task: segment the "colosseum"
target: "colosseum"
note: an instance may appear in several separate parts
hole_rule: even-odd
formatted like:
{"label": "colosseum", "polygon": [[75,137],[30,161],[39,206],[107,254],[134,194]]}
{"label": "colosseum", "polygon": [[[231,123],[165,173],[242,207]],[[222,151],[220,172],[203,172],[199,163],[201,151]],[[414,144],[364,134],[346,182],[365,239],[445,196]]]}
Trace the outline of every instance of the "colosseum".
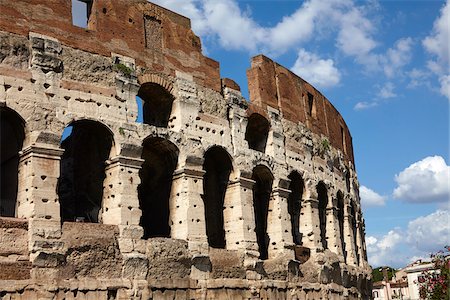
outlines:
{"label": "colosseum", "polygon": [[364,230],[350,133],[341,115],[323,95],[311,85],[282,66],[262,55],[253,57],[248,72],[249,101],[242,96],[239,85],[230,79],[220,77],[219,63],[203,55],[200,40],[192,31],[189,19],[145,0],[84,0],[87,24],[86,28],[73,25],[72,0],[0,0],[0,155],[1,161],[0,214],[0,299],[370,299],[371,271],[367,261]]}

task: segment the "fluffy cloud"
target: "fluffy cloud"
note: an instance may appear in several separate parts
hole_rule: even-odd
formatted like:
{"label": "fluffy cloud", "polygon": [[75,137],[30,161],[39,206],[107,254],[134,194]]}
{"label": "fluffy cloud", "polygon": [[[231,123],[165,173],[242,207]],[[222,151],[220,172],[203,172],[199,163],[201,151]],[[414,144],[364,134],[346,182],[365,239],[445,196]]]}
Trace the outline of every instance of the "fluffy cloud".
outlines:
{"label": "fluffy cloud", "polygon": [[382,196],[377,193],[371,189],[364,186],[361,186],[359,192],[360,190],[361,204],[362,204],[364,208],[375,206],[384,206],[387,197],[386,196]]}
{"label": "fluffy cloud", "polygon": [[397,96],[394,91],[394,86],[390,81],[383,86],[381,88],[378,94],[378,96],[382,99],[387,99],[392,98]]}
{"label": "fluffy cloud", "polygon": [[407,241],[410,245],[414,245],[417,249],[426,253],[432,252],[445,246],[450,244],[450,212],[446,210],[439,210],[427,216],[420,217],[408,223]]}
{"label": "fluffy cloud", "polygon": [[400,229],[395,229],[390,231],[385,235],[378,239],[372,236],[368,236],[366,239],[366,244],[368,256],[369,264],[374,267],[386,265],[403,265],[405,260],[398,253],[398,248],[403,240],[404,240],[403,235]]}
{"label": "fluffy cloud", "polygon": [[385,56],[382,59],[383,65],[383,69],[385,74],[389,79],[402,74],[398,71],[410,62],[412,56],[411,51],[412,53],[413,40],[410,38],[403,38],[396,41],[396,42],[393,48],[388,49]]}
{"label": "fluffy cloud", "polygon": [[450,212],[447,210],[437,210],[437,211],[425,216],[418,217],[408,223],[407,229],[397,228],[391,230],[386,234],[380,237],[366,236],[366,243],[369,263],[374,267],[389,265],[395,267],[402,267],[419,258],[428,258],[430,253],[436,252],[443,249],[444,246],[450,244],[450,226],[448,226],[450,219]]}
{"label": "fluffy cloud", "polygon": [[448,166],[443,158],[439,156],[435,156],[433,157],[428,157],[411,165],[407,168],[395,176],[398,187],[394,190],[393,195],[395,198],[404,200],[409,202],[420,203],[425,203],[447,201],[450,199],[450,166]]}
{"label": "fluffy cloud", "polygon": [[365,110],[378,106],[378,103],[374,101],[370,102],[366,101],[361,101],[363,102],[359,102],[354,106],[354,110],[358,111]]}
{"label": "fluffy cloud", "polygon": [[323,31],[336,33],[336,46],[346,55],[359,58],[358,61],[364,62],[363,57],[367,57],[377,44],[371,36],[374,28],[371,22],[363,13],[364,8],[356,6],[351,0],[330,0],[326,1],[316,0],[305,1],[293,14],[283,17],[281,21],[272,27],[264,27],[257,23],[249,13],[242,11],[236,0],[187,0],[182,2],[174,0],[151,0],[156,3],[185,15],[191,18],[194,31],[202,37],[216,37],[221,46],[230,49],[246,50],[252,53],[263,51],[276,55],[284,53],[311,39],[316,35]]}
{"label": "fluffy cloud", "polygon": [[448,0],[441,10],[440,16],[435,20],[432,33],[422,41],[422,43],[427,52],[435,58],[428,61],[428,68],[439,77],[440,86],[440,93],[450,100],[449,82],[450,83],[450,60],[449,56],[450,50],[450,38],[449,40],[450,30],[449,24],[450,16],[450,0]]}
{"label": "fluffy cloud", "polygon": [[300,49],[298,53],[298,57],[294,65],[291,70],[295,73],[303,78],[312,84],[319,87],[328,87],[337,85],[340,81],[341,74],[337,68],[335,68],[333,60],[329,59],[324,60],[320,58],[316,55],[312,53],[310,53],[303,49]]}

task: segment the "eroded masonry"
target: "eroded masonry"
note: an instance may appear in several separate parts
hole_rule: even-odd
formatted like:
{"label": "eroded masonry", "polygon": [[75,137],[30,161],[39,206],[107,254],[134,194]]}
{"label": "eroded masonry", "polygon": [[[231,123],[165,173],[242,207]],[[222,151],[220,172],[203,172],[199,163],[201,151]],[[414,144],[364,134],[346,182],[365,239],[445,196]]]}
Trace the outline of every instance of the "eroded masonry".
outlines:
{"label": "eroded masonry", "polygon": [[351,135],[342,117],[328,100],[312,86],[283,67],[262,55],[254,57],[248,72],[250,102],[243,98],[238,85],[229,79],[219,77],[219,63],[202,55],[200,39],[192,32],[189,19],[143,0],[83,0],[87,24],[85,28],[73,25],[72,6],[76,0],[0,0],[0,142],[1,148],[0,215],[0,299],[368,299],[370,295],[370,268],[367,262],[363,220],[354,165]]}

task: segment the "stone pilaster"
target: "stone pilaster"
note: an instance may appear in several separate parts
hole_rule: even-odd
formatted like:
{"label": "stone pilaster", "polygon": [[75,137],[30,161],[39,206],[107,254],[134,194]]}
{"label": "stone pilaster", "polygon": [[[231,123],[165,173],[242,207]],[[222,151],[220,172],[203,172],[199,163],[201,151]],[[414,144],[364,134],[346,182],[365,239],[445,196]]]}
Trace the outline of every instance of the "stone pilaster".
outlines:
{"label": "stone pilaster", "polygon": [[33,271],[33,277],[38,278],[42,277],[53,278],[57,272],[56,268],[62,261],[64,245],[60,239],[62,234],[61,229],[60,206],[57,193],[57,183],[60,173],[60,158],[64,151],[56,146],[45,144],[34,144],[22,150],[19,165],[19,179],[17,216],[20,218],[25,218],[29,219],[29,230],[28,228],[29,242],[30,260],[35,268]]}
{"label": "stone pilaster", "polygon": [[17,215],[19,218],[38,219],[60,222],[60,207],[56,190],[58,180],[60,173],[60,161],[63,150],[52,145],[40,144],[35,144],[24,149],[20,154],[18,188],[18,200]]}
{"label": "stone pilaster", "polygon": [[346,204],[344,207],[344,240],[346,247],[346,255],[347,253],[346,260],[347,264],[350,265],[356,266],[357,264],[356,250],[353,235],[354,230],[352,225],[353,221],[353,217],[350,213],[351,210],[349,205]]}
{"label": "stone pilaster", "polygon": [[256,260],[259,256],[255,230],[255,220],[253,208],[253,194],[252,189],[255,182],[253,180],[242,177],[235,181],[229,183],[224,201],[224,224],[226,239],[226,249],[233,250],[244,249],[246,254]]}
{"label": "stone pilaster", "polygon": [[267,231],[269,238],[269,245],[268,249],[269,253],[269,258],[273,258],[280,255],[290,255],[292,260],[294,257],[293,251],[288,249],[293,247],[294,245],[292,241],[291,224],[288,211],[288,199],[290,192],[289,190],[282,187],[279,185],[273,189],[271,198],[269,202],[269,209],[267,225]]}
{"label": "stone pilaster", "polygon": [[311,249],[314,250],[318,248],[322,248],[320,232],[319,212],[318,210],[319,202],[317,198],[316,186],[314,181],[310,179],[305,179],[305,198],[300,205],[302,205],[301,210],[303,214],[300,218],[300,232],[302,235],[302,245]]}
{"label": "stone pilaster", "polygon": [[202,197],[203,191],[203,176],[205,172],[202,170],[184,168],[175,171],[173,176],[172,189],[169,202],[170,214],[171,238],[187,240],[189,244],[189,248],[202,254],[206,253],[208,249],[208,245],[206,233],[205,211]]}
{"label": "stone pilaster", "polygon": [[327,224],[326,228],[327,241],[328,249],[342,257],[343,251],[341,244],[341,238],[340,234],[339,225],[337,205],[337,200],[334,199],[329,195],[330,200],[327,209],[327,218],[326,216]]}
{"label": "stone pilaster", "polygon": [[104,224],[138,226],[142,213],[139,205],[138,194],[137,190],[140,183],[139,171],[143,162],[142,159],[120,156],[111,159],[109,164],[105,169],[106,177],[104,181],[104,188],[102,206],[102,219]]}

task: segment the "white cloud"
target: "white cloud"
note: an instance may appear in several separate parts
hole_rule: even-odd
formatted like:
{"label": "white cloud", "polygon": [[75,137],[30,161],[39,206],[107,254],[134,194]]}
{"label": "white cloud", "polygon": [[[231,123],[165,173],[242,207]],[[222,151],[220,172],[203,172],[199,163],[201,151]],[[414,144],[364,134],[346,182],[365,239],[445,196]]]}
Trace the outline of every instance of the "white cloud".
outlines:
{"label": "white cloud", "polygon": [[378,103],[373,101],[372,102],[364,101],[363,102],[359,102],[354,106],[354,110],[359,111],[369,109],[378,106]]}
{"label": "white cloud", "polygon": [[372,267],[385,266],[385,265],[394,266],[399,266],[404,264],[405,260],[402,255],[398,255],[398,249],[401,244],[404,240],[402,231],[398,228],[390,231],[385,235],[378,239],[376,237],[370,236],[366,237],[366,244],[369,263]]}
{"label": "white cloud", "polygon": [[352,6],[348,11],[338,16],[340,20],[340,28],[337,40],[337,46],[346,54],[350,56],[355,56],[361,64],[367,63],[370,59],[369,53],[376,47],[377,43],[371,37],[371,33],[375,30],[370,20],[365,17],[361,9]]}
{"label": "white cloud", "polygon": [[422,41],[423,45],[428,52],[436,56],[438,60],[441,64],[441,68],[444,68],[443,72],[450,72],[449,58],[450,48],[449,50],[450,40],[449,38],[450,30],[449,22],[450,18],[450,0],[448,0],[444,6],[441,10],[441,14],[437,20],[435,20],[433,27],[433,31],[431,35],[427,37]]}
{"label": "white cloud", "polygon": [[444,76],[440,76],[439,81],[441,86],[440,89],[441,94],[448,98],[450,101],[450,75],[442,75]]}
{"label": "white cloud", "polygon": [[331,59],[323,59],[319,58],[316,54],[308,52],[304,49],[300,49],[298,53],[298,57],[294,65],[291,69],[292,71],[312,84],[318,87],[328,87],[337,85],[340,81],[341,75],[339,71],[334,65],[334,61]]}
{"label": "white cloud", "polygon": [[414,245],[419,250],[428,253],[441,249],[446,245],[450,245],[450,212],[447,210],[439,210],[427,216],[420,217],[408,223],[407,241],[410,245]]}
{"label": "white cloud", "polygon": [[435,20],[432,33],[423,40],[422,43],[427,52],[435,58],[428,61],[427,66],[434,74],[438,76],[440,85],[440,93],[450,100],[450,78],[450,38],[449,39],[450,32],[449,19],[450,21],[450,0],[448,0],[441,10],[440,16]]}
{"label": "white cloud", "polygon": [[434,202],[449,201],[450,197],[450,166],[448,166],[443,158],[439,156],[432,157],[428,157],[411,165],[407,168],[395,176],[398,187],[394,190],[393,195],[395,198],[404,200],[409,202],[420,203],[427,203]]}
{"label": "white cloud", "polygon": [[396,77],[403,74],[401,69],[411,61],[412,54],[411,53],[413,44],[413,40],[410,38],[403,38],[396,41],[396,42],[393,48],[388,49],[385,56],[383,58],[383,68],[385,75],[389,78]]}
{"label": "white cloud", "polygon": [[382,86],[378,94],[379,97],[383,99],[387,99],[392,98],[397,96],[394,91],[394,86],[391,82],[387,82],[384,86]]}
{"label": "white cloud", "polygon": [[443,247],[450,244],[450,211],[446,210],[438,210],[428,215],[419,217],[413,220],[408,223],[407,229],[397,228],[391,230],[386,234],[380,237],[370,236],[366,236],[366,243],[369,263],[374,267],[387,265],[395,267],[404,267],[409,263],[419,259],[429,258],[429,255],[443,249]]}
{"label": "white cloud", "polygon": [[386,196],[382,196],[377,193],[371,189],[366,187],[367,186],[361,186],[360,189],[361,204],[362,204],[364,208],[376,206],[384,206],[387,197]]}

